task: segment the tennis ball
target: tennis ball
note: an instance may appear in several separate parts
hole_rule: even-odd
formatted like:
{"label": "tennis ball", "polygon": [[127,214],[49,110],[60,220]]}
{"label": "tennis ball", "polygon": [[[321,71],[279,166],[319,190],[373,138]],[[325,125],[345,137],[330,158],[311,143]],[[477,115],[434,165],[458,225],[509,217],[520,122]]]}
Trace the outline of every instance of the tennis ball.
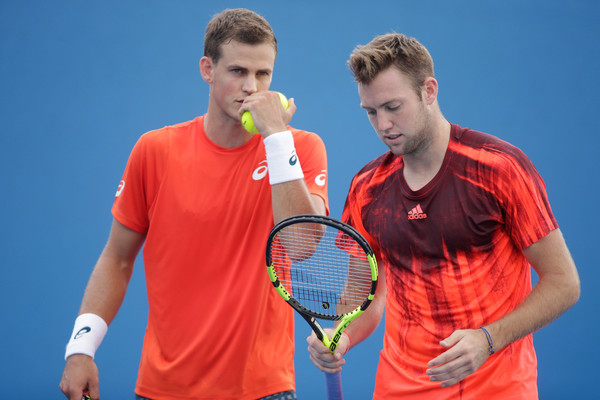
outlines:
{"label": "tennis ball", "polygon": [[[249,111],[245,111],[242,115],[241,120],[241,122],[245,129],[249,132],[254,134],[258,133],[258,131],[255,126],[250,112]],[[287,98],[282,93],[278,92],[277,93],[279,94],[281,102],[285,110],[289,106]]]}

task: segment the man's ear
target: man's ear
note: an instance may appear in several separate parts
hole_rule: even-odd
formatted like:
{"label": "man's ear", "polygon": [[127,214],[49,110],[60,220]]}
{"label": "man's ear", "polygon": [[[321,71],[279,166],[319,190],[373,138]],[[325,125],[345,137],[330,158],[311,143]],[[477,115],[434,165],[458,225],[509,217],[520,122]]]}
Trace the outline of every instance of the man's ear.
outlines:
{"label": "man's ear", "polygon": [[429,77],[425,79],[423,86],[423,94],[426,104],[430,105],[434,103],[437,98],[438,90],[438,84],[436,79],[432,77]]}
{"label": "man's ear", "polygon": [[201,75],[206,82],[210,84],[212,83],[213,72],[214,68],[214,64],[211,58],[207,57],[208,56],[204,56],[200,59],[199,66],[199,67]]}

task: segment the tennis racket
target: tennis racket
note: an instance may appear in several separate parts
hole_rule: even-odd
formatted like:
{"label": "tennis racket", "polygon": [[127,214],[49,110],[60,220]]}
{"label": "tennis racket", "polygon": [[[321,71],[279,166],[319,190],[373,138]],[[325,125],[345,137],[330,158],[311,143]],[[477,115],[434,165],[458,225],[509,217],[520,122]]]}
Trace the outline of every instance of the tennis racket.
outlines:
{"label": "tennis racket", "polygon": [[[374,297],[377,284],[378,274],[376,259],[370,246],[360,233],[351,226],[329,217],[314,215],[298,215],[282,220],[273,228],[268,238],[266,252],[266,262],[270,279],[280,296],[306,320],[320,340],[333,353],[345,328],[368,307]],[[332,400],[343,399],[340,373],[326,374],[327,399]],[[335,330],[331,339],[316,318],[335,322]]]}
{"label": "tennis racket", "polygon": [[90,400],[91,398],[89,394],[89,392],[86,388],[84,391],[83,389],[83,392],[81,400]]}

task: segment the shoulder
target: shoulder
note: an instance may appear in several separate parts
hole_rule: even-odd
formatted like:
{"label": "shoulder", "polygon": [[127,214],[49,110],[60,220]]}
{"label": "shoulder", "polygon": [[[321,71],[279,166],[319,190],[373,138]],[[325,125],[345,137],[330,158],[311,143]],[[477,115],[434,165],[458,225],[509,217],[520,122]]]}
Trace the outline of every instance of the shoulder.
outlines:
{"label": "shoulder", "polygon": [[174,144],[178,143],[183,147],[192,138],[192,134],[202,126],[201,121],[201,117],[193,120],[164,127],[146,132],[140,136],[131,153],[139,156],[142,154],[146,156],[155,157],[167,156]]}
{"label": "shoulder", "polygon": [[295,128],[288,126],[288,128],[292,133],[294,140],[295,144],[302,143],[323,143],[322,139],[316,133]]}
{"label": "shoulder", "polygon": [[396,156],[389,151],[369,162],[356,173],[352,181],[352,185],[355,189],[375,186],[380,184],[393,174],[402,168],[403,164],[402,157]]}
{"label": "shoulder", "polygon": [[303,159],[310,158],[326,158],[326,151],[324,142],[316,133],[297,129],[288,126],[288,128],[292,133],[294,140],[294,144],[297,152],[303,156]]}
{"label": "shoulder", "polygon": [[159,143],[167,141],[171,139],[175,136],[185,133],[198,128],[199,124],[201,125],[200,117],[193,120],[172,125],[170,125],[157,129],[149,131],[143,134],[138,141],[142,143],[149,144]]}
{"label": "shoulder", "polygon": [[514,145],[491,134],[486,133],[458,126],[453,124],[452,127],[452,136],[454,140],[455,151],[466,157],[483,163],[490,166],[506,167],[512,165],[526,166],[528,169],[531,165],[531,162],[527,156],[521,149]]}

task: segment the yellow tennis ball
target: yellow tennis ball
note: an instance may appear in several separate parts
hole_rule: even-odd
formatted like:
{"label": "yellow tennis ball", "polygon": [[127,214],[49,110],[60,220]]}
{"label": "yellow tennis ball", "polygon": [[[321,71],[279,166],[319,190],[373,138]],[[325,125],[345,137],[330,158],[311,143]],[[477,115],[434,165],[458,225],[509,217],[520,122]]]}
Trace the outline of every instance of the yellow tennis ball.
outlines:
{"label": "yellow tennis ball", "polygon": [[[245,129],[249,132],[254,134],[258,133],[258,131],[255,126],[250,112],[249,111],[245,111],[242,115],[241,120],[241,122]],[[287,98],[282,93],[278,92],[277,93],[279,94],[281,102],[285,110],[286,109],[287,109],[289,105]]]}

